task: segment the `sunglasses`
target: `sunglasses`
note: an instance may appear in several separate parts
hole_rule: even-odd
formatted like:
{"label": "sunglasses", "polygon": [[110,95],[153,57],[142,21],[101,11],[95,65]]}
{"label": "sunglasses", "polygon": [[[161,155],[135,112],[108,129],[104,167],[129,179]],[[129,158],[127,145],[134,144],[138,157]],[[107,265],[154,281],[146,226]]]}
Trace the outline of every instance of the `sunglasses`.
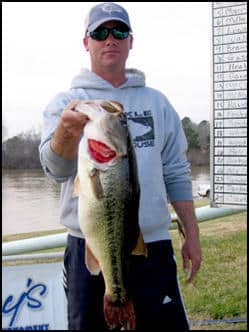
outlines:
{"label": "sunglasses", "polygon": [[128,28],[117,27],[111,28],[104,27],[100,27],[95,30],[91,32],[87,32],[87,36],[89,37],[89,36],[93,39],[99,41],[103,41],[107,39],[110,33],[111,33],[114,38],[120,40],[127,39],[130,33],[130,32]]}

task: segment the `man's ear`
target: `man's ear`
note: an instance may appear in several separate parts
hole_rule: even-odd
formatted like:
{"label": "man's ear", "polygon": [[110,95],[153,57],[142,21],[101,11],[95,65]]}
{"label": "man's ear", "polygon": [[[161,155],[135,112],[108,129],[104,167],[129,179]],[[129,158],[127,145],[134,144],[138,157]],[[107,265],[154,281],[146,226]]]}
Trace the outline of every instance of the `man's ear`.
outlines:
{"label": "man's ear", "polygon": [[89,38],[85,37],[83,39],[83,44],[85,48],[86,51],[89,51],[88,43],[88,39]]}
{"label": "man's ear", "polygon": [[130,49],[132,49],[133,45],[133,35],[130,35]]}

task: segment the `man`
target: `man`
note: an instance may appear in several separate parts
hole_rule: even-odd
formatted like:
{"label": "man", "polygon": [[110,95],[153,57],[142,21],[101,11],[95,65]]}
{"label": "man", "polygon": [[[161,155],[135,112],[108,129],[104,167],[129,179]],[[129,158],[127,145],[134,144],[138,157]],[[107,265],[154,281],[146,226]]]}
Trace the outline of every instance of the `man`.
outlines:
{"label": "man", "polygon": [[183,225],[186,237],[182,248],[183,268],[189,272],[189,282],[191,282],[199,269],[201,261],[201,253],[198,228],[194,212],[191,184],[189,177],[189,164],[186,159],[187,144],[179,117],[164,95],[156,90],[146,87],[144,74],[137,70],[125,68],[126,61],[133,44],[132,30],[128,14],[124,8],[109,2],[92,7],[86,21],[86,33],[83,40],[84,46],[90,55],[91,70],[84,69],[73,79],[71,88],[68,92],[57,95],[47,107],[44,113],[44,124],[40,149],[41,162],[48,177],[62,183],[60,221],[68,230],[68,239],[64,262],[65,289],[68,302],[68,321],[70,330],[99,331],[107,329],[103,314],[102,304],[104,289],[103,275],[91,276],[86,268],[84,260],[84,236],[80,231],[77,215],[77,198],[73,197],[73,185],[77,170],[77,153],[78,145],[84,131],[84,126],[88,120],[86,116],[73,110],[78,100],[101,99],[116,100],[122,104],[127,115],[137,159],[141,195],[140,200],[139,224],[148,249],[148,257],[132,257],[131,269],[133,296],[136,313],[137,330],[157,329],[161,327],[173,331],[187,331],[189,328],[177,281],[176,265],[169,232],[170,217],[167,206],[167,195]]}

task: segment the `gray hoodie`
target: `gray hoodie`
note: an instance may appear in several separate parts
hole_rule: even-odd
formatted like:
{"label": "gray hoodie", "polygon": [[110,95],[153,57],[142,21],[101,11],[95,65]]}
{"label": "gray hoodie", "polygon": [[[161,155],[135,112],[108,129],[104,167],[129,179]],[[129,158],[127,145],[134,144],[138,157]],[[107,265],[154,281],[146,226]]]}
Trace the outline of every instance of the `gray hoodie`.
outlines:
{"label": "gray hoodie", "polygon": [[57,126],[61,112],[72,99],[109,99],[119,101],[123,106],[128,118],[128,123],[136,153],[141,194],[140,201],[139,222],[145,242],[151,242],[164,239],[171,239],[168,229],[170,221],[170,216],[167,206],[167,198],[171,201],[192,200],[192,188],[189,173],[189,164],[186,158],[187,143],[179,116],[167,99],[161,92],[145,86],[145,77],[143,73],[134,69],[126,69],[126,82],[117,88],[94,73],[84,68],[72,81],[71,90],[58,94],[48,105],[43,114],[43,126],[41,142],[39,148],[40,158],[45,174],[54,181],[61,183],[60,217],[61,224],[65,226],[71,235],[79,237],[84,237],[79,228],[77,209],[78,198],[73,196],[74,186],[74,181],[77,171],[77,160],[67,160],[54,153],[50,146],[50,140]]}

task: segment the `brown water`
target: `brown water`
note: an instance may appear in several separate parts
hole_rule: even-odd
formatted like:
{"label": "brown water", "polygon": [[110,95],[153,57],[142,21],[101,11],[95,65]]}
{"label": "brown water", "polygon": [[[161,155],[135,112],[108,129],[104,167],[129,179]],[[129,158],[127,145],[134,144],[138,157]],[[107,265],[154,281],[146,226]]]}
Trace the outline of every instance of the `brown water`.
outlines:
{"label": "brown water", "polygon": [[59,223],[59,207],[60,185],[52,183],[50,180],[45,177],[43,171],[35,170],[4,170],[2,174],[2,223],[3,235],[29,232],[45,230],[49,230],[63,228]]}
{"label": "brown water", "polygon": [[[58,229],[62,229],[63,227],[59,222],[59,211],[60,185],[52,182],[44,176],[43,170],[3,170],[2,175],[2,223],[3,235],[39,231]],[[194,196],[197,196],[196,192],[197,188],[200,183],[209,183],[209,167],[196,167],[192,169],[192,181]]]}

